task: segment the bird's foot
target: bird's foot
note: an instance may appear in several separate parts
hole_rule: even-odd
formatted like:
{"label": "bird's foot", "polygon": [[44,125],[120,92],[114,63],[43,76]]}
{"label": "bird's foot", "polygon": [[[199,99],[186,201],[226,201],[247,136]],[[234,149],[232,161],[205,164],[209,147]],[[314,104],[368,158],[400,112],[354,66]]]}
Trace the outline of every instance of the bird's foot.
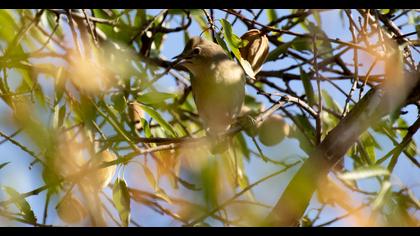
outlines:
{"label": "bird's foot", "polygon": [[251,137],[255,137],[257,134],[257,125],[256,121],[254,117],[250,115],[245,115],[238,118],[238,120],[239,125],[240,125],[246,133],[248,135]]}

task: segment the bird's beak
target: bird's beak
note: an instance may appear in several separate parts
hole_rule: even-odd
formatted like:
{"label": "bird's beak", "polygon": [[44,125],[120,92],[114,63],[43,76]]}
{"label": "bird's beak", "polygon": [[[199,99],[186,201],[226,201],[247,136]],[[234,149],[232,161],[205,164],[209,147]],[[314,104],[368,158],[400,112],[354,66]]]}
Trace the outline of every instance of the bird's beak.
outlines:
{"label": "bird's beak", "polygon": [[181,64],[185,61],[185,54],[183,53],[180,54],[172,58],[173,62],[172,60],[172,66],[174,67]]}
{"label": "bird's beak", "polygon": [[184,57],[184,55],[185,54],[181,53],[180,54],[172,58],[174,60],[175,59],[179,59]]}

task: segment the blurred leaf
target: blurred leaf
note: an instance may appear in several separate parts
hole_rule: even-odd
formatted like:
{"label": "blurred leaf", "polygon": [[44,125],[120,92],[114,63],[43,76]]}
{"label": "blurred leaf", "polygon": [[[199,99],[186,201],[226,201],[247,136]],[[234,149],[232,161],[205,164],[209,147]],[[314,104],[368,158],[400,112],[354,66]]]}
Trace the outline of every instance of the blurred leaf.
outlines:
{"label": "blurred leaf", "polygon": [[306,116],[300,115],[296,115],[295,117],[294,115],[294,120],[297,124],[296,125],[292,130],[291,128],[291,132],[289,136],[298,140],[300,148],[308,154],[310,154],[314,148],[313,143],[315,139],[315,129],[311,124]]}
{"label": "blurred leaf", "polygon": [[147,17],[146,13],[146,9],[137,9],[136,14],[134,20],[134,27],[140,27],[146,23]]}
{"label": "blurred leaf", "polygon": [[[269,22],[272,22],[278,19],[278,17],[275,9],[266,9],[267,17]],[[277,27],[277,24],[273,25],[276,27]]]}
{"label": "blurred leaf", "polygon": [[123,226],[127,227],[129,225],[130,219],[130,213],[131,209],[130,204],[130,197],[128,189],[126,183],[124,179],[117,178],[113,186],[113,201],[115,206],[119,213],[120,218]]}
{"label": "blurred leaf", "polygon": [[125,111],[126,110],[127,102],[125,97],[123,93],[116,93],[111,96],[111,100],[113,103],[113,108],[120,112],[121,113]]}
{"label": "blurred leaf", "polygon": [[[320,56],[323,58],[327,58],[332,57],[332,46],[330,40],[318,39],[318,37],[328,38],[328,35],[318,26],[311,22],[308,22],[308,28],[311,34],[313,34],[317,35],[316,46],[318,50],[318,54],[324,54]],[[313,47],[313,42],[312,45]]]}
{"label": "blurred leaf", "polygon": [[331,109],[337,113],[341,114],[342,112],[342,110],[338,103],[334,100],[326,90],[322,90],[321,92],[323,100],[325,101],[326,107]]}
{"label": "blurred leaf", "polygon": [[146,139],[147,138],[153,137],[152,136],[149,124],[144,118],[141,118],[141,122],[142,126],[140,127],[143,127]]}
{"label": "blurred leaf", "polygon": [[361,144],[363,145],[364,151],[365,149],[368,155],[367,158],[371,161],[368,163],[373,163],[376,161],[376,157],[375,148],[381,149],[381,147],[379,144],[371,134],[367,131],[362,134],[360,138]]}
{"label": "blurred leaf", "polygon": [[262,107],[263,106],[261,102],[257,101],[255,97],[249,95],[245,95],[245,106],[246,106],[252,109],[252,110],[259,111]]}
{"label": "blurred leaf", "polygon": [[380,14],[385,15],[389,13],[390,11],[390,9],[381,9],[379,10]]}
{"label": "blurred leaf", "polygon": [[313,87],[309,76],[300,66],[300,73],[306,96],[307,96],[309,105],[312,106],[315,104],[316,104]]}
{"label": "blurred leaf", "polygon": [[174,137],[177,137],[177,135],[175,131],[169,123],[157,112],[151,108],[140,104],[140,105],[145,112],[147,113],[162,126],[162,128]]}
{"label": "blurred leaf", "polygon": [[279,46],[269,53],[269,54],[266,61],[273,61],[277,60],[280,55],[285,53],[289,50],[288,49],[292,44],[292,42],[288,42]]}
{"label": "blurred leaf", "polygon": [[144,104],[156,104],[161,103],[168,99],[177,97],[176,96],[176,95],[172,93],[154,92],[151,92],[138,96],[137,101],[138,101]]}
{"label": "blurred leaf", "polygon": [[370,166],[368,167],[362,167],[353,171],[344,173],[339,175],[340,178],[342,179],[351,180],[360,179],[378,176],[387,176],[390,174],[388,170],[382,167],[378,166]]}
{"label": "blurred leaf", "polygon": [[60,107],[58,104],[54,106],[53,119],[53,125],[52,125],[54,129],[56,129],[62,127],[64,119],[66,112],[66,106],[64,105]]}
{"label": "blurred leaf", "polygon": [[291,47],[296,50],[301,51],[311,51],[312,49],[312,41],[310,38],[304,37],[295,37],[291,42]]}
{"label": "blurred leaf", "polygon": [[3,188],[6,193],[12,198],[16,198],[17,199],[13,202],[16,206],[21,212],[23,216],[23,218],[29,222],[34,223],[36,223],[37,219],[34,214],[34,213],[31,208],[31,207],[25,198],[21,197],[19,193],[12,188],[13,187],[4,186]]}
{"label": "blurred leaf", "polygon": [[153,174],[153,172],[147,167],[149,166],[143,165],[142,166],[144,171],[145,177],[146,175],[147,180],[153,189],[156,190],[158,189],[158,186]]}
{"label": "blurred leaf", "polygon": [[11,162],[6,162],[1,164],[0,165],[0,169],[4,168],[4,167],[10,163]]}
{"label": "blurred leaf", "polygon": [[0,11],[0,22],[2,22],[0,25],[0,39],[3,40],[7,40],[5,41],[9,43],[14,39],[16,32],[16,30],[20,28],[19,27],[16,23],[11,14],[10,10],[2,9]]}
{"label": "blurred leaf", "polygon": [[204,35],[208,38],[210,37],[210,31],[209,33],[207,22],[204,15],[203,11],[200,9],[201,10],[196,9],[198,10],[192,10],[191,13],[192,18],[197,22],[200,27],[201,30],[204,31]]}
{"label": "blurred leaf", "polygon": [[414,140],[411,140],[407,146],[405,150],[406,151],[405,154],[406,154],[410,157],[414,159],[417,154],[417,150],[416,143],[415,144]]}
{"label": "blurred leaf", "polygon": [[374,201],[373,200],[372,207],[373,209],[377,209],[383,205],[386,200],[385,199],[390,196],[391,190],[391,183],[388,181],[384,181],[382,184],[381,189]]}
{"label": "blurred leaf", "polygon": [[172,202],[168,195],[166,193],[162,188],[158,188],[156,192],[155,193],[157,196],[165,201],[170,204],[172,204]]}
{"label": "blurred leaf", "polygon": [[240,134],[236,135],[236,139],[239,144],[239,147],[242,153],[247,160],[248,162],[250,159],[250,151],[248,147],[245,139],[242,133],[238,133]]}
{"label": "blurred leaf", "polygon": [[316,9],[312,9],[311,12],[312,10],[313,17],[314,17],[316,21],[318,26],[321,26],[322,22],[321,21],[321,17],[318,10]]}
{"label": "blurred leaf", "polygon": [[201,174],[202,186],[203,190],[204,198],[207,204],[207,206],[212,207],[210,208],[217,206],[218,202],[217,200],[218,198],[218,190],[219,180],[221,172],[219,167],[218,162],[215,158],[209,158],[206,166],[202,169]]}
{"label": "blurred leaf", "polygon": [[399,128],[403,128],[402,129],[398,129],[397,133],[398,131],[403,138],[407,133],[407,129],[403,129],[406,128],[408,128],[409,127],[407,123],[404,119],[400,117],[399,119],[398,117],[397,123]]}

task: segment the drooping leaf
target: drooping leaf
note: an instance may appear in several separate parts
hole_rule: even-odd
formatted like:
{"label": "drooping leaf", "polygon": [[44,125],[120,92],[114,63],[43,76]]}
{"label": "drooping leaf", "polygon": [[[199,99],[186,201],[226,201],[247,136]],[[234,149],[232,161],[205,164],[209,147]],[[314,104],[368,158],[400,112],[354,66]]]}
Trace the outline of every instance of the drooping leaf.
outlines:
{"label": "drooping leaf", "polygon": [[149,166],[143,165],[142,165],[146,178],[153,189],[155,190],[159,187],[158,186],[152,171],[147,167]]}
{"label": "drooping leaf", "polygon": [[11,198],[16,199],[13,203],[15,204],[15,205],[20,211],[23,216],[23,218],[29,222],[34,223],[36,223],[37,219],[30,205],[26,200],[25,198],[21,197],[19,193],[11,187],[5,186],[3,188],[4,190]]}
{"label": "drooping leaf", "polygon": [[[268,9],[266,10],[268,21],[271,22],[272,22],[278,19],[278,17],[275,9]],[[273,25],[276,26],[277,26],[277,24]]]}
{"label": "drooping leaf", "polygon": [[300,66],[300,73],[306,96],[307,96],[309,105],[312,106],[315,104],[316,104],[313,87],[310,79],[309,74],[307,74]]}
{"label": "drooping leaf", "polygon": [[122,223],[122,225],[126,227],[129,225],[130,219],[130,213],[131,209],[130,202],[130,197],[127,185],[124,179],[117,178],[113,186],[113,201],[115,206],[119,213],[120,219]]}

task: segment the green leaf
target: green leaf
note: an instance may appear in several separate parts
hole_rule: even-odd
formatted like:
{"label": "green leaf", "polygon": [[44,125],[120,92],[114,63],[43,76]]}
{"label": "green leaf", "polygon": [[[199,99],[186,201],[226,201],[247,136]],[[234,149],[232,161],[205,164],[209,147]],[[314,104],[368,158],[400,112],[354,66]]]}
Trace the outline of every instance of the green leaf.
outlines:
{"label": "green leaf", "polygon": [[304,37],[297,37],[293,39],[291,43],[291,47],[296,50],[301,51],[311,51],[312,49],[312,41],[310,38]]}
{"label": "green leaf", "polygon": [[412,158],[414,158],[417,154],[417,149],[416,144],[412,139],[407,146],[405,150],[405,154]]}
{"label": "green leaf", "polygon": [[124,179],[117,178],[113,186],[113,201],[115,206],[119,213],[120,218],[123,226],[127,227],[129,225],[130,219],[130,213],[131,209],[130,202],[130,197],[128,189],[126,183]]}
{"label": "green leaf", "polygon": [[147,138],[151,138],[152,136],[150,127],[148,122],[143,118],[141,118],[141,123],[144,130],[145,136]]}
{"label": "green leaf", "polygon": [[215,37],[218,44],[223,48],[226,53],[230,58],[231,59],[233,59],[227,46],[225,41],[221,38],[219,34],[215,34]]}
{"label": "green leaf", "polygon": [[[225,39],[226,39],[228,43],[231,48],[237,49],[240,47],[241,43],[242,40],[237,35],[233,33],[233,30],[231,25],[227,20],[223,19],[220,20],[220,21],[223,27]],[[238,52],[239,54],[239,51]]]}
{"label": "green leaf", "polygon": [[382,9],[378,12],[380,12],[380,14],[385,15],[389,13],[390,11],[390,9]]}
{"label": "green leaf", "polygon": [[15,206],[18,208],[23,216],[23,218],[29,222],[34,223],[36,223],[37,219],[35,216],[34,212],[32,210],[30,205],[26,200],[25,198],[21,197],[19,193],[11,187],[5,186],[3,188],[6,193],[12,198],[16,198],[16,200],[14,202]]}
{"label": "green leaf", "polygon": [[177,135],[175,131],[169,123],[157,112],[151,108],[140,104],[140,105],[144,111],[150,115],[153,119],[161,125],[163,129],[169,133],[174,137],[177,137]]}
{"label": "green leaf", "polygon": [[[332,56],[331,50],[332,52],[332,46],[330,40],[318,39],[317,38],[316,43],[318,54],[324,54],[320,57],[324,58],[328,58]],[[311,22],[308,22],[308,28],[311,34],[316,35],[319,37],[321,37],[328,38],[328,35],[318,26]],[[311,39],[310,38],[311,44],[311,49],[313,46],[313,44]]]}
{"label": "green leaf", "polygon": [[321,23],[321,18],[318,10],[314,9],[310,10],[312,11],[313,17],[314,17],[316,21],[318,26],[321,26],[322,22]]}
{"label": "green leaf", "polygon": [[163,102],[168,99],[173,98],[177,95],[175,95],[170,93],[152,92],[150,92],[139,96],[137,99],[140,102],[144,104],[158,104]]}
{"label": "green leaf", "polygon": [[273,61],[277,60],[280,55],[286,53],[288,49],[292,44],[292,42],[288,42],[283,44],[282,45],[277,47],[277,48],[270,52],[268,56],[266,61]]}
{"label": "green leaf", "polygon": [[315,139],[315,129],[311,124],[306,116],[302,115],[296,115],[293,120],[297,123],[295,125],[291,130],[291,132],[289,136],[294,138],[298,140],[300,148],[308,154],[310,154],[314,148],[313,144]]}
{"label": "green leaf", "polygon": [[224,36],[227,41],[228,44],[233,53],[241,65],[247,75],[253,79],[255,79],[255,74],[251,66],[248,61],[244,60],[241,56],[239,49],[242,45],[242,40],[238,36],[233,33],[233,30],[231,24],[227,21],[223,19],[220,20],[220,21],[223,27],[224,32]]}
{"label": "green leaf", "polygon": [[0,169],[4,168],[4,167],[10,163],[11,162],[6,162],[1,164],[0,165]]}
{"label": "green leaf", "polygon": [[322,93],[322,97],[325,102],[326,106],[336,112],[341,114],[342,112],[342,110],[338,103],[334,101],[334,100],[329,94],[326,90],[322,90],[321,93]]}
{"label": "green leaf", "polygon": [[245,158],[249,161],[250,159],[250,151],[248,147],[245,139],[242,133],[238,133],[240,134],[236,135],[237,142],[239,143],[239,147],[241,151]]}
{"label": "green leaf", "polygon": [[310,80],[309,74],[307,74],[300,66],[300,73],[306,96],[308,97],[308,103],[311,107],[312,106],[315,104],[316,104],[315,99],[314,92],[312,84]]}
{"label": "green leaf", "polygon": [[342,179],[349,180],[353,180],[367,178],[378,176],[387,176],[391,173],[387,170],[382,167],[378,166],[370,166],[368,167],[362,167],[353,171],[344,173],[338,176]]}
{"label": "green leaf", "polygon": [[147,16],[146,13],[146,9],[137,9],[135,18],[134,19],[134,27],[140,27],[145,24],[147,19],[146,20]]}
{"label": "green leaf", "polygon": [[111,96],[111,100],[113,103],[113,108],[120,112],[124,112],[126,110],[127,102],[125,97],[124,94],[120,93],[116,93]]}
{"label": "green leaf", "polygon": [[[275,9],[267,9],[266,11],[269,23],[270,22],[277,20],[278,18],[277,14]],[[276,24],[274,25],[272,25],[276,27],[278,25]]]}

